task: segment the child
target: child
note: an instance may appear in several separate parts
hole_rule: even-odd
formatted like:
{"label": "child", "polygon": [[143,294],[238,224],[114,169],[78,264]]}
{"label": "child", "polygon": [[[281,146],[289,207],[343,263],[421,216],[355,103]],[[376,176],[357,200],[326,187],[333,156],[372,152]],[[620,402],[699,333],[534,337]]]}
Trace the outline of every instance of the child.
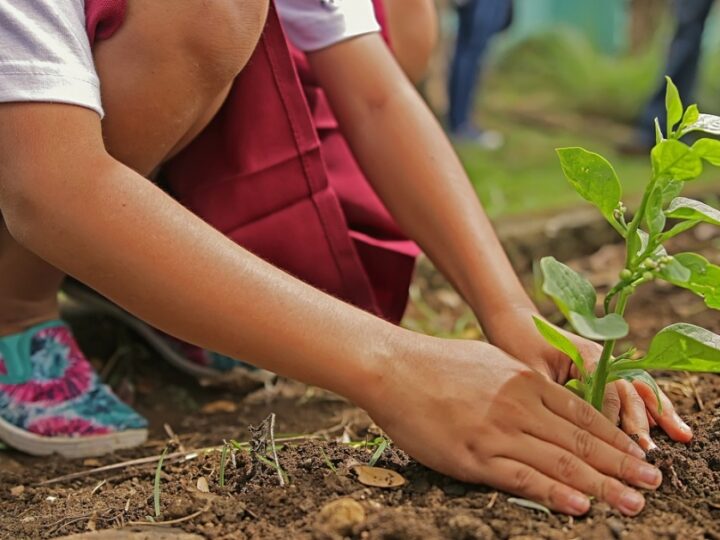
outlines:
{"label": "child", "polygon": [[[359,256],[342,224],[338,198],[317,173],[319,147],[295,106],[290,59],[273,8],[253,60],[245,67],[263,27],[267,6],[262,0],[205,3],[131,0],[123,19],[123,2],[23,0],[0,6],[0,203],[5,226],[0,247],[0,331],[4,372],[0,389],[0,432],[10,443],[39,454],[51,450],[77,455],[136,444],[144,435],[144,421],[98,384],[64,326],[56,320],[55,294],[64,273],[70,274],[160,330],[197,345],[342,394],[364,407],[398,444],[424,464],[463,480],[487,483],[575,515],[588,511],[588,493],[631,515],[643,508],[643,496],[615,478],[646,488],[659,486],[660,472],[642,461],[640,448],[592,408],[550,380],[564,381],[571,363],[544,343],[529,320],[534,307],[522,290],[448,142],[380,39],[369,2],[288,0],[280,4],[290,39],[303,50],[364,172],[401,227],[432,257],[473,307],[493,344],[435,339],[403,330],[367,312],[382,313],[379,291],[360,270]],[[287,255],[288,269],[302,268],[324,288],[367,309],[363,312],[288,275],[220,234],[142,177],[163,164],[183,200],[206,208],[224,202],[189,187],[190,157],[217,146],[239,148],[222,163],[194,164],[208,171],[241,171],[248,179],[258,170],[271,185],[237,190],[256,214],[243,216],[235,240],[263,238],[263,203],[282,217],[288,232],[270,247],[279,260]],[[625,405],[609,412],[634,433],[647,428],[645,404],[633,406],[640,394],[651,411],[656,409],[653,395],[645,386],[617,385]],[[276,139],[220,139],[243,114],[256,120],[256,133],[275,130]],[[676,439],[688,441],[691,435],[667,403],[657,422]],[[228,214],[216,218],[224,229],[234,229]],[[572,337],[587,355],[595,344]],[[88,9],[89,41],[83,32],[83,8]],[[285,206],[267,195],[275,190],[286,196]],[[284,159],[271,145],[295,151]],[[312,252],[301,265],[301,247]],[[110,10],[107,17],[98,17],[98,7]],[[53,429],[53,418],[59,418],[63,429]],[[281,142],[291,132],[293,147]]]}

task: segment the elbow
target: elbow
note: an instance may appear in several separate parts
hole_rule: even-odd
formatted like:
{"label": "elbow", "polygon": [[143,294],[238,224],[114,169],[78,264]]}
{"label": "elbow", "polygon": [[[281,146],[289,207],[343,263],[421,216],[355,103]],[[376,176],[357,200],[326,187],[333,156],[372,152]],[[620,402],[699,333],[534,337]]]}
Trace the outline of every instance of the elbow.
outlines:
{"label": "elbow", "polygon": [[87,171],[98,171],[98,162],[89,163],[82,159],[83,163],[74,163],[71,168],[48,163],[23,163],[22,167],[0,167],[0,213],[7,229],[14,240],[31,251],[38,244],[38,240],[51,229],[57,229],[61,224],[59,220],[72,204],[71,198],[77,198],[82,190],[72,181],[82,178],[81,174],[87,175]]}
{"label": "elbow", "polygon": [[37,227],[42,221],[38,218],[42,213],[41,209],[44,205],[42,192],[33,185],[33,179],[27,178],[23,176],[10,178],[0,177],[0,209],[5,226],[15,241],[24,246],[31,240]]}

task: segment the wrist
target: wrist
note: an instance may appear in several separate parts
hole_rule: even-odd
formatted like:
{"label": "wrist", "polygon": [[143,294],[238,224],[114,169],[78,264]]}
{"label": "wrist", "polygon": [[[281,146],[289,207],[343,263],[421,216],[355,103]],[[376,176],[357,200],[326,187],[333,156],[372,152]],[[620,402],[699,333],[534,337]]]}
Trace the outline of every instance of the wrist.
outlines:
{"label": "wrist", "polygon": [[532,324],[532,319],[533,315],[539,315],[539,310],[528,299],[528,303],[508,304],[490,314],[482,318],[478,317],[484,333],[489,342],[504,349],[504,345],[507,341],[509,336],[517,336],[515,329],[520,328],[524,328],[528,324]]}

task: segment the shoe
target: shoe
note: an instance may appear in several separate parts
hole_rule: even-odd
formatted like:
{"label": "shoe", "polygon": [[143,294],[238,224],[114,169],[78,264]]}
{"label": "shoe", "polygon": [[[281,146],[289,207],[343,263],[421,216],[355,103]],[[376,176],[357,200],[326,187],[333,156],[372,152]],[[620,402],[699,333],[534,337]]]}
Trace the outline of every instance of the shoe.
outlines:
{"label": "shoe", "polygon": [[10,446],[29,454],[38,456],[56,453],[69,458],[96,456],[142,444],[147,438],[147,421],[130,407],[115,396],[109,387],[103,384],[78,346],[69,327],[59,320],[53,320],[32,327],[21,333],[0,337],[0,439]]}
{"label": "shoe", "polygon": [[275,374],[216,352],[209,351],[174,338],[148,325],[79,282],[72,280],[66,280],[61,298],[61,310],[69,315],[74,314],[97,314],[110,316],[125,324],[141,336],[154,351],[169,363],[184,372],[201,380],[218,380],[232,375],[240,377],[250,383],[256,381],[258,385],[269,384],[276,378]]}
{"label": "shoe", "polygon": [[498,151],[504,144],[504,136],[499,132],[491,130],[486,130],[480,129],[470,124],[468,124],[451,132],[451,137],[454,142],[458,144],[472,144],[489,151]]}

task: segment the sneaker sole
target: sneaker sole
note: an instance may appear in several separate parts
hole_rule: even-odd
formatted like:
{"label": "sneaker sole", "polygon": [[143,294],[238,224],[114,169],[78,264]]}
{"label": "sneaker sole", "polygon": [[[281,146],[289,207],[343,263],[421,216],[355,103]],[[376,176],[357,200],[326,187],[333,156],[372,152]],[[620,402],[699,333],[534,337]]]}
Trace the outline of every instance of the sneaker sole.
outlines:
{"label": "sneaker sole", "polygon": [[120,321],[137,333],[148,343],[158,355],[178,369],[197,378],[215,379],[225,375],[213,369],[200,366],[189,361],[179,354],[155,331],[146,324],[127,312],[82,286],[69,280],[63,286],[63,290],[66,294],[61,303],[61,309],[65,312],[71,314],[100,314],[110,316]]}
{"label": "sneaker sole", "polygon": [[21,429],[0,418],[0,439],[9,446],[33,456],[45,456],[57,454],[65,458],[81,458],[101,456],[118,450],[136,447],[144,443],[147,439],[148,433],[147,429],[137,429],[104,435],[84,437],[47,437],[34,434]]}

